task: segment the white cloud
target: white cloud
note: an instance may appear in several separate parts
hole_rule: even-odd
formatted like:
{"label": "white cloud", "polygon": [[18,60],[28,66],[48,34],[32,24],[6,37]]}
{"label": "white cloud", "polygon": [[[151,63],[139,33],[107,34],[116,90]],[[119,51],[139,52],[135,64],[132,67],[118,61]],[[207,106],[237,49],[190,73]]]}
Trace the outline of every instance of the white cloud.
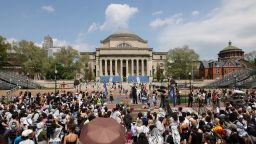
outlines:
{"label": "white cloud", "polygon": [[6,41],[9,43],[15,42],[19,41],[15,38],[11,37],[12,38],[6,38]]}
{"label": "white cloud", "polygon": [[49,13],[54,13],[55,12],[55,8],[51,5],[45,5],[41,7],[41,9]]}
{"label": "white cloud", "polygon": [[198,16],[200,14],[199,11],[196,10],[191,13],[193,17],[194,16]]}
{"label": "white cloud", "polygon": [[96,31],[98,28],[98,26],[94,21],[90,26],[87,31],[88,33]]}
{"label": "white cloud", "polygon": [[56,38],[53,38],[53,42],[54,46],[70,46],[79,51],[89,51],[93,48],[95,47],[92,45],[91,45],[85,41],[87,39],[80,33],[79,32],[77,39],[76,38],[75,42],[69,42],[65,40],[61,40]]}
{"label": "white cloud", "polygon": [[64,40],[61,40],[56,38],[52,38],[53,42],[53,45],[58,47],[72,45],[70,43]]}
{"label": "white cloud", "polygon": [[155,28],[164,26],[174,24],[180,24],[182,21],[182,17],[181,19],[182,14],[180,12],[179,14],[175,14],[174,16],[163,19],[159,18],[157,18],[149,24],[152,28]]}
{"label": "white cloud", "polygon": [[152,15],[154,16],[163,14],[163,11],[155,11],[157,12],[153,12]]}
{"label": "white cloud", "polygon": [[209,59],[210,58],[217,58],[217,53],[227,45],[228,40],[231,40],[235,46],[242,48],[246,52],[253,50],[255,50],[256,42],[256,18],[254,18],[256,13],[256,0],[239,1],[241,0],[223,0],[221,5],[216,9],[201,17],[205,17],[199,20],[184,22],[177,25],[169,24],[160,34],[157,41],[159,45],[159,49],[163,50],[167,50],[171,48],[178,47],[185,45],[195,49],[201,56],[201,58]]}
{"label": "white cloud", "polygon": [[42,48],[43,42],[37,43],[39,42],[34,42],[35,45]]}
{"label": "white cloud", "polygon": [[105,11],[105,22],[101,25],[99,26],[100,30],[106,30],[118,28],[126,28],[128,27],[128,23],[131,18],[138,12],[138,8],[134,7],[130,7],[129,5],[125,4],[109,4]]}
{"label": "white cloud", "polygon": [[[52,38],[53,42],[53,46],[55,47],[59,47],[68,46],[68,45],[72,46],[73,45],[69,42],[64,40],[61,40],[57,38]],[[34,42],[35,45],[39,47],[42,47],[43,43],[43,41],[39,42]]]}

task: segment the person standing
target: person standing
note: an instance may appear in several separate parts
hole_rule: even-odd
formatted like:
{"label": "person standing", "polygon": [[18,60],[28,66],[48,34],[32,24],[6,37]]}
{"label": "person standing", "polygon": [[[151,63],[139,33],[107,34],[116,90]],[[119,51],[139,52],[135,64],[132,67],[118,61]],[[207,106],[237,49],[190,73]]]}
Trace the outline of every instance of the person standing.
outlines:
{"label": "person standing", "polygon": [[132,91],[133,104],[138,104],[137,99],[137,90],[135,86],[135,84],[132,88],[131,93]]}
{"label": "person standing", "polygon": [[181,103],[181,98],[180,100],[181,97],[178,89],[176,90],[177,94],[177,105],[180,105]]}
{"label": "person standing", "polygon": [[160,91],[160,96],[161,100],[160,105],[161,108],[165,108],[165,94],[164,96],[165,91],[163,90]]}
{"label": "person standing", "polygon": [[210,105],[211,103],[211,99],[212,95],[210,89],[207,94],[206,100],[207,98],[206,102],[207,100],[207,105]]}
{"label": "person standing", "polygon": [[188,96],[188,107],[192,107],[193,99],[193,93],[191,91]]}
{"label": "person standing", "polygon": [[153,91],[152,98],[153,104],[156,109],[157,101],[157,95],[155,91]]}
{"label": "person standing", "polygon": [[109,98],[110,102],[113,103],[114,99],[112,92],[111,91]]}
{"label": "person standing", "polygon": [[174,108],[176,106],[176,102],[175,89],[173,85],[171,84],[169,91],[169,97],[172,101],[173,105]]}

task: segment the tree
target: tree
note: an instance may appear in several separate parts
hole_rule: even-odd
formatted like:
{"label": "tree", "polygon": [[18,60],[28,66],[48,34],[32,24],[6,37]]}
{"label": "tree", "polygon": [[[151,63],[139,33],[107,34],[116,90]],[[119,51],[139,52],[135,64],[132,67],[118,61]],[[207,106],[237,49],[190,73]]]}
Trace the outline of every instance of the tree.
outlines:
{"label": "tree", "polygon": [[6,40],[5,38],[0,35],[0,69],[3,65],[3,63],[5,63],[7,59],[7,51],[10,46],[10,45]]}
{"label": "tree", "polygon": [[44,72],[43,66],[48,62],[47,57],[46,51],[43,49],[37,46],[31,41],[21,40],[23,41],[18,42],[18,45],[16,49],[15,47],[16,57],[16,61],[18,61],[22,66],[23,72],[25,73],[29,73],[30,76],[34,76],[36,79],[40,79],[45,73]]}
{"label": "tree", "polygon": [[88,71],[85,69],[88,67],[88,63],[87,65],[89,58],[86,56],[80,56],[77,50],[74,49],[70,46],[66,46],[68,47],[63,47],[59,52],[55,53],[54,57],[49,59],[52,59],[50,65],[50,67],[46,75],[46,78],[50,79],[54,79],[55,75],[54,73],[55,67],[55,65],[58,72],[57,75],[58,80],[59,79],[73,79],[77,76],[75,75],[81,73]]}
{"label": "tree", "polygon": [[169,50],[166,60],[165,66],[166,68],[166,76],[168,77],[172,76],[174,78],[182,78],[180,79],[189,78],[188,73],[192,71],[192,69],[193,63],[199,59],[199,55],[192,49],[186,46],[185,46],[181,48],[176,48]]}
{"label": "tree", "polygon": [[256,67],[256,51],[254,51],[256,50],[252,51],[246,54],[245,54],[244,58],[245,56],[245,60],[246,60],[250,63],[255,67]]}
{"label": "tree", "polygon": [[80,65],[80,70],[81,70],[80,72],[83,76],[85,80],[92,80],[94,79],[92,70],[89,66],[89,56],[87,55],[80,55],[79,63]]}

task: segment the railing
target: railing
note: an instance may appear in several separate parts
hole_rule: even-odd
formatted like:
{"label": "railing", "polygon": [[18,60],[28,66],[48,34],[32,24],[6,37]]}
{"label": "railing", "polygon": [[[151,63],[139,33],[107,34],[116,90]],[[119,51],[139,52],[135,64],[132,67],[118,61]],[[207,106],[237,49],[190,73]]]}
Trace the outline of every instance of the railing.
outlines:
{"label": "railing", "polygon": [[4,89],[10,89],[16,86],[10,83],[8,83],[4,81],[0,80],[0,89],[6,90]]}
{"label": "railing", "polygon": [[226,87],[236,84],[234,83],[239,83],[245,81],[251,77],[255,75],[256,75],[256,70],[254,69],[244,69],[246,70],[241,70],[233,73],[231,74],[226,75],[221,79],[217,80],[212,83],[209,84],[208,87]]}
{"label": "railing", "polygon": [[16,74],[12,72],[8,72],[0,71],[0,79],[2,79],[2,80],[15,86],[21,86],[23,88],[38,88],[41,86],[37,84],[28,79],[27,78],[27,77],[19,75],[16,75]]}
{"label": "railing", "polygon": [[13,93],[21,88],[20,86],[17,86],[13,88],[12,89],[7,91],[6,94],[7,95],[9,95]]}

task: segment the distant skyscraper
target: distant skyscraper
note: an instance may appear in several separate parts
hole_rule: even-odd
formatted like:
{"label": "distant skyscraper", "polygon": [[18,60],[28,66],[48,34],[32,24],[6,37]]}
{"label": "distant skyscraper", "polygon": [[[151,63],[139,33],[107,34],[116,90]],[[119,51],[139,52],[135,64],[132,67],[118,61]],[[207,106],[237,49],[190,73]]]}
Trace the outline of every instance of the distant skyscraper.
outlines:
{"label": "distant skyscraper", "polygon": [[60,51],[62,47],[53,46],[53,42],[52,38],[48,35],[44,37],[43,48],[47,51],[48,57],[53,57],[54,55],[54,53],[56,53]]}
{"label": "distant skyscraper", "polygon": [[52,38],[48,35],[44,37],[43,48],[48,49],[53,47],[53,42]]}

